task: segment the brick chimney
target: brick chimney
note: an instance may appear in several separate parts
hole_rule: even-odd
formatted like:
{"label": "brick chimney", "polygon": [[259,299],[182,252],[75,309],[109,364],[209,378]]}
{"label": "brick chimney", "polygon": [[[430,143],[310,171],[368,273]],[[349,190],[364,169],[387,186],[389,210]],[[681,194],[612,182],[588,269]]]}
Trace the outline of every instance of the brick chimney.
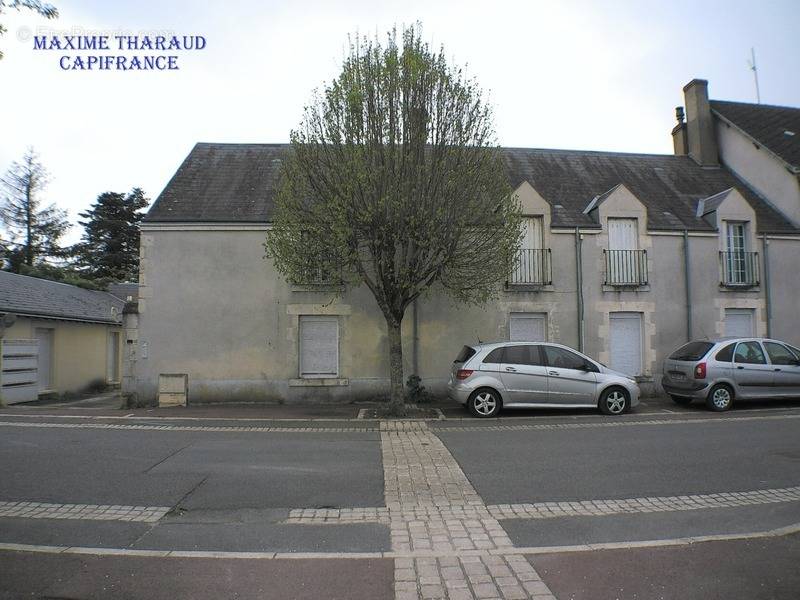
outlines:
{"label": "brick chimney", "polygon": [[686,133],[688,153],[693,160],[702,166],[719,166],[719,160],[713,120],[708,99],[708,80],[694,79],[683,87],[687,119],[686,128]]}

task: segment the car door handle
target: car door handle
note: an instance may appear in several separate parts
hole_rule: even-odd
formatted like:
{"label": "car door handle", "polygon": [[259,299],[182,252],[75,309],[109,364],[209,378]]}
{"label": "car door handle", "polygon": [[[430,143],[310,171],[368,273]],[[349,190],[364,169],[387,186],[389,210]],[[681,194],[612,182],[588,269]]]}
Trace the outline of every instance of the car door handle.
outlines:
{"label": "car door handle", "polygon": [[548,374],[554,376],[560,376],[560,373],[556,371],[548,371]]}
{"label": "car door handle", "polygon": [[779,368],[775,368],[774,371],[779,372],[782,370]]}
{"label": "car door handle", "polygon": [[511,372],[516,372],[516,369],[512,367],[505,367],[505,370]]}
{"label": "car door handle", "polygon": [[744,369],[744,367],[742,366],[737,366],[737,369]]}

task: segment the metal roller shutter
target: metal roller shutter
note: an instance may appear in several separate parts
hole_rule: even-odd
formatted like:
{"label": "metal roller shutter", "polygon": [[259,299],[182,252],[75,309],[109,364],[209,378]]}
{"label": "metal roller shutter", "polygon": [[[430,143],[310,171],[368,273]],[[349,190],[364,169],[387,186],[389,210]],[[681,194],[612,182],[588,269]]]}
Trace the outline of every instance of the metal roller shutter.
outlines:
{"label": "metal roller shutter", "polygon": [[338,318],[330,316],[300,316],[300,376],[305,377],[338,377]]}
{"label": "metal roller shutter", "polygon": [[642,371],[642,319],[640,313],[610,313],[610,337],[609,341],[610,351],[610,368],[632,376],[640,375]]}

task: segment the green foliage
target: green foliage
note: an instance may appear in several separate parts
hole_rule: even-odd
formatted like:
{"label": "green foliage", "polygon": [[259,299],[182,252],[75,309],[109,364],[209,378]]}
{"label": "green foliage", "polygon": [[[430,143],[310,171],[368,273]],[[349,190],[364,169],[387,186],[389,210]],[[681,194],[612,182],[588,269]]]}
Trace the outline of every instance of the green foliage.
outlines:
{"label": "green foliage", "polygon": [[140,234],[139,225],[144,215],[142,210],[149,204],[149,200],[140,188],[134,188],[127,194],[106,192],[99,195],[96,202],[86,211],[79,214],[84,220],[79,222],[84,228],[82,239],[73,249],[76,257],[76,264],[84,276],[90,279],[104,279],[120,281],[136,281],[138,277],[139,243]]}
{"label": "green foliage", "polygon": [[82,276],[82,274],[71,267],[65,265],[59,266],[41,263],[31,267],[23,264],[17,272],[22,275],[30,276],[77,286],[87,289],[106,291],[109,284],[114,281],[110,279],[88,279]]}
{"label": "green foliage", "polygon": [[[19,11],[22,8],[31,10],[48,19],[53,19],[58,17],[58,11],[53,5],[36,0],[0,0],[0,16],[10,7]],[[8,30],[0,23],[0,37]],[[3,54],[0,50],[0,59],[3,59]]]}
{"label": "green foliage", "polygon": [[421,384],[421,378],[417,375],[410,375],[406,382],[406,398],[409,403],[426,403],[431,401],[431,397],[425,386]]}
{"label": "green foliage", "polygon": [[483,302],[496,295],[512,268],[520,233],[519,205],[512,195],[494,136],[492,112],[476,82],[448,63],[443,49],[434,52],[421,38],[418,25],[404,29],[399,39],[395,30],[384,41],[359,37],[351,44],[340,75],[313,98],[299,127],[291,132],[292,151],[284,163],[282,185],[277,197],[275,220],[264,244],[277,269],[291,282],[303,277],[313,265],[326,264],[342,274],[345,287],[367,285],[386,319],[389,337],[392,403],[403,403],[401,325],[407,306],[436,283],[436,287],[461,302]]}
{"label": "green foliage", "polygon": [[31,147],[23,157],[21,162],[14,162],[0,181],[3,193],[0,197],[0,220],[10,238],[2,242],[3,255],[13,271],[19,272],[21,265],[33,266],[49,259],[58,259],[66,256],[66,250],[59,245],[59,241],[69,227],[66,211],[58,208],[53,204],[46,207],[41,206],[41,194],[49,180],[49,175],[35,151]]}

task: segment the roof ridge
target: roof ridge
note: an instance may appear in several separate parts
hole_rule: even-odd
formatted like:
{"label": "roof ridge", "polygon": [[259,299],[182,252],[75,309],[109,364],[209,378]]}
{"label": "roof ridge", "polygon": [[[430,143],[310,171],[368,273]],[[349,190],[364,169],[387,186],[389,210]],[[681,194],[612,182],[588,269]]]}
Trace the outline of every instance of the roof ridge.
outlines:
{"label": "roof ridge", "polygon": [[726,100],[716,100],[712,99],[708,102],[712,103],[731,104],[743,105],[752,107],[757,108],[773,108],[795,110],[800,111],[800,107],[785,105],[758,103],[736,101]]}

